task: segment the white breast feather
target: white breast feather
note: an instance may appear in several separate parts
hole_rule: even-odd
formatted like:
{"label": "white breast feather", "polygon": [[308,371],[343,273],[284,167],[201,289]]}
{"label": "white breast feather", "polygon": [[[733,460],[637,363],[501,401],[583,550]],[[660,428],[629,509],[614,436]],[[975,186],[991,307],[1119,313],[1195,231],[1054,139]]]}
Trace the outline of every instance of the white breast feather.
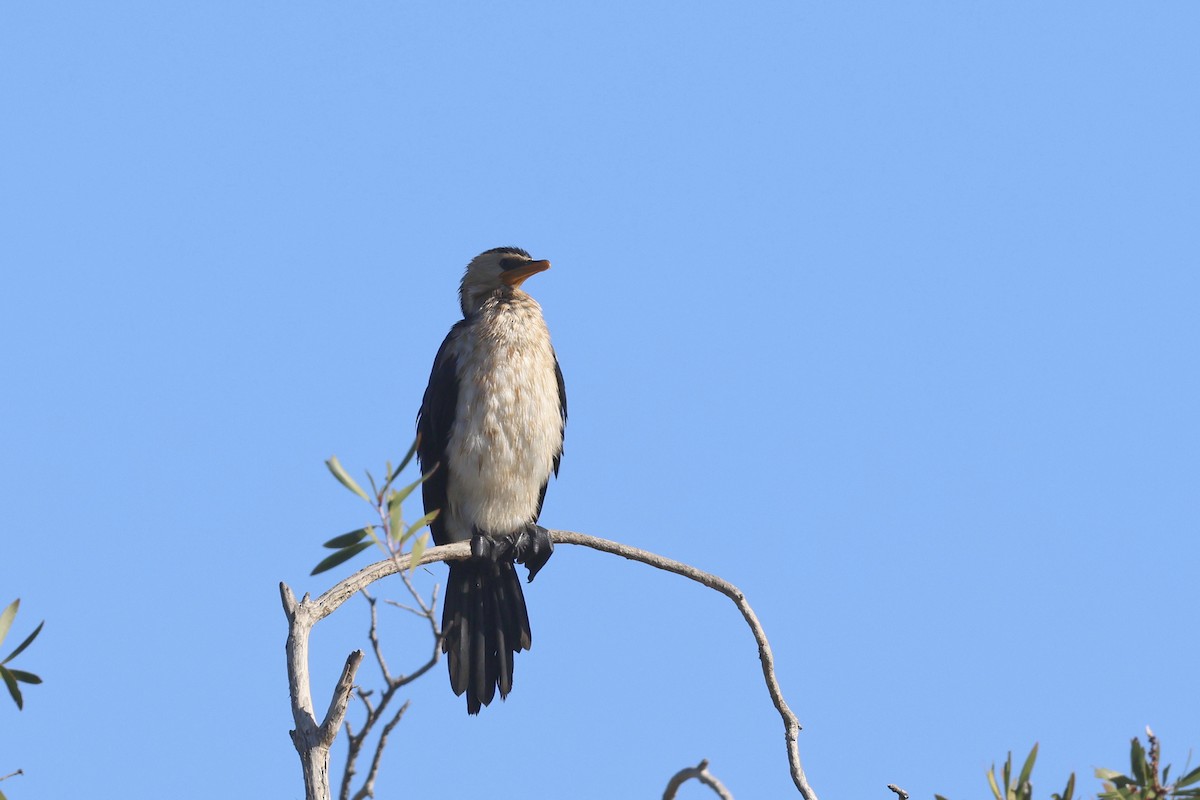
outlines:
{"label": "white breast feather", "polygon": [[491,535],[513,534],[537,515],[540,491],[552,471],[553,461],[562,444],[562,420],[553,352],[539,305],[530,296],[521,295],[510,301],[488,300],[474,325],[458,338],[456,350],[459,384],[456,418],[449,443],[448,530],[454,540],[470,539],[472,528]]}

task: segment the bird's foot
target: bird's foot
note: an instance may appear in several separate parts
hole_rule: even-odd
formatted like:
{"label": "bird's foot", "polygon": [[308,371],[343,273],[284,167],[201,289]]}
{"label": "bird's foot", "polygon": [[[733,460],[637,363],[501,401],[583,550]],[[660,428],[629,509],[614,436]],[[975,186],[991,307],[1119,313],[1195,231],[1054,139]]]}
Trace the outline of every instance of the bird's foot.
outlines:
{"label": "bird's foot", "polygon": [[515,557],[515,535],[499,536],[492,536],[476,530],[473,534],[471,540],[471,553],[474,558],[485,560],[496,565],[503,561],[512,561]]}
{"label": "bird's foot", "polygon": [[528,580],[530,583],[543,566],[547,563],[553,552],[553,542],[547,529],[532,523],[516,535],[514,544],[515,560],[529,569]]}

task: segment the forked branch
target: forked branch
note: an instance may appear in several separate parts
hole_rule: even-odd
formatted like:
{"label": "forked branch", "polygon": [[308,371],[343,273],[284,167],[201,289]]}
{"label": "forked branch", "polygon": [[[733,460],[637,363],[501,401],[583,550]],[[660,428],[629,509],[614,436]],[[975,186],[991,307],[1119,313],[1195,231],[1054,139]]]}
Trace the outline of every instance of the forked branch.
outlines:
{"label": "forked branch", "polygon": [[[550,534],[555,544],[571,544],[595,549],[680,575],[722,593],[735,603],[753,634],[757,644],[765,683],[771,698],[783,722],[788,759],[793,781],[804,800],[817,800],[817,795],[808,783],[801,764],[798,748],[798,732],[802,727],[784,699],[776,677],[774,659],[766,634],[742,592],[731,583],[678,561],[620,543],[569,531],[551,530]],[[354,594],[379,579],[410,568],[409,557],[405,555],[372,564],[340,582],[314,600],[306,595],[298,604],[287,585],[281,584],[284,606],[292,627],[288,642],[289,673],[294,711],[298,725],[306,712],[311,719],[312,707],[307,669],[307,639],[312,626],[330,614]],[[411,567],[442,561],[465,560],[471,556],[469,541],[427,549]],[[327,782],[323,794],[309,794],[307,800],[327,800],[329,793]],[[293,641],[301,638],[304,646],[293,648]],[[294,731],[293,736],[299,752],[301,744]],[[301,649],[303,654],[303,665],[298,663]],[[325,757],[327,765],[328,753],[326,745]],[[306,754],[301,751],[302,763]],[[309,769],[306,763],[306,782]]]}

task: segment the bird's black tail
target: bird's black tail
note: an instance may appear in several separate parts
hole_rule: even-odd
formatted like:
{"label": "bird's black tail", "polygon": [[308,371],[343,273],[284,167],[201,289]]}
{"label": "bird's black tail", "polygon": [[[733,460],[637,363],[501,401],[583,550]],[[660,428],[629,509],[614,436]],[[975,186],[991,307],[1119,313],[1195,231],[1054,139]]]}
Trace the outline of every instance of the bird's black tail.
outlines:
{"label": "bird's black tail", "polygon": [[520,581],[513,562],[472,558],[465,561],[451,561],[445,599],[442,627],[444,634],[442,649],[447,655],[451,685],[456,695],[466,693],[468,713],[476,714],[493,700],[497,687],[502,699],[512,690],[513,654],[531,647],[531,630]]}

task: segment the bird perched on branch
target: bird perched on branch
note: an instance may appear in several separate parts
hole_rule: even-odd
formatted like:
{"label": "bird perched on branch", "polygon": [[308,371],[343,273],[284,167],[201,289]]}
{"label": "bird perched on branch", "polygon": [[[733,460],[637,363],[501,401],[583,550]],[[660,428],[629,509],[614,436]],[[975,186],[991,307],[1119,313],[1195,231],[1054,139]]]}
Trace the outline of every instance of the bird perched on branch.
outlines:
{"label": "bird perched on branch", "polygon": [[522,248],[502,247],[483,252],[468,264],[459,292],[463,318],[453,326],[438,351],[418,417],[418,455],[423,474],[433,473],[422,485],[425,511],[442,510],[430,525],[436,545],[471,540],[470,560],[450,562],[442,624],[451,685],[457,696],[466,693],[468,713],[476,714],[493,700],[497,688],[503,699],[513,688],[513,654],[531,646],[529,618],[514,561],[528,566],[530,582],[548,560],[554,547],[546,529],[537,525],[550,475],[558,473],[568,409],[562,375],[539,304],[520,287],[527,278],[550,267],[549,261],[534,260]]}

